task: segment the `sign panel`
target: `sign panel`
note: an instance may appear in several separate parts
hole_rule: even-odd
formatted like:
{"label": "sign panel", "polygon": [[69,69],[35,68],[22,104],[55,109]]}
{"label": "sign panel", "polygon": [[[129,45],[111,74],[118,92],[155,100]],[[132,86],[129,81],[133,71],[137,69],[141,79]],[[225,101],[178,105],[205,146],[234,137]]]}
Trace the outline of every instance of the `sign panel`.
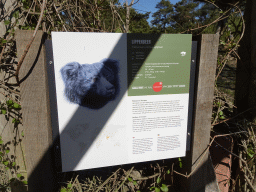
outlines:
{"label": "sign panel", "polygon": [[189,89],[192,36],[193,35],[169,34],[158,35],[154,34],[89,33],[59,32],[52,32],[52,38],[58,114],[62,167],[62,172],[103,167],[124,164],[185,156],[186,147]]}

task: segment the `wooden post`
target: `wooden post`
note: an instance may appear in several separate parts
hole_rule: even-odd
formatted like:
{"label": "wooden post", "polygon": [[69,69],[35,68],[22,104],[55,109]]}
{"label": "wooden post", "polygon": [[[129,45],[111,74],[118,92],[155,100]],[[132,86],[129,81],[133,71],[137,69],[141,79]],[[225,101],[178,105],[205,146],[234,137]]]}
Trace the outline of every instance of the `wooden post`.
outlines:
{"label": "wooden post", "polygon": [[235,104],[237,107],[239,113],[250,109],[250,111],[245,115],[249,118],[256,124],[256,65],[256,27],[255,23],[256,13],[256,4],[255,0],[248,0],[246,3],[246,7],[244,17],[246,23],[244,36],[240,42],[240,46],[238,50],[238,53],[241,59],[238,59],[237,66],[236,81],[235,100]]}
{"label": "wooden post", "polygon": [[[249,105],[254,107],[253,108],[251,112],[253,121],[255,124],[256,122],[256,26],[255,22],[256,16],[256,4],[255,0],[251,0],[252,9],[251,14],[251,52],[251,61],[252,69],[250,85],[249,96]],[[248,0],[247,4],[249,2]]]}
{"label": "wooden post", "polygon": [[188,174],[193,170],[193,174],[187,179],[186,178],[177,176],[180,181],[181,191],[198,192],[219,191],[213,166],[208,150],[204,156],[204,153],[208,146],[210,141],[211,122],[214,93],[215,76],[217,63],[217,59],[219,40],[219,35],[213,34],[204,34],[197,38],[198,42],[198,54],[196,75],[195,86],[195,94],[194,107],[193,122],[192,133],[191,146],[191,150],[187,152],[184,164],[184,167],[181,171]]}
{"label": "wooden post", "polygon": [[[53,165],[51,157],[52,132],[51,125],[49,102],[48,86],[46,69],[44,44],[45,37],[42,31],[39,30],[32,44],[21,68],[19,76],[21,83],[21,104],[22,108],[23,122],[25,133],[24,143],[25,145],[26,162],[28,181],[28,188],[30,192],[38,191],[46,192],[54,191],[54,178]],[[24,31],[18,30],[16,33],[17,52],[18,58],[20,58],[31,38],[34,31]]]}

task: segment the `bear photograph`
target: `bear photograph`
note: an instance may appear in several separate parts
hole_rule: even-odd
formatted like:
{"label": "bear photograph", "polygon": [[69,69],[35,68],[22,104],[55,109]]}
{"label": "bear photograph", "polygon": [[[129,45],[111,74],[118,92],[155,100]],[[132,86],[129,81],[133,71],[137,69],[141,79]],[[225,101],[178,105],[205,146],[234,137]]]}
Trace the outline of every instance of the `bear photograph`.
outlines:
{"label": "bear photograph", "polygon": [[62,79],[65,85],[64,95],[68,101],[72,103],[79,104],[80,106],[87,107],[91,109],[100,109],[108,103],[116,98],[119,92],[119,80],[118,76],[119,70],[119,61],[112,59],[108,58],[102,60],[99,62],[91,64],[81,64],[77,62],[71,62],[62,67],[60,71]]}

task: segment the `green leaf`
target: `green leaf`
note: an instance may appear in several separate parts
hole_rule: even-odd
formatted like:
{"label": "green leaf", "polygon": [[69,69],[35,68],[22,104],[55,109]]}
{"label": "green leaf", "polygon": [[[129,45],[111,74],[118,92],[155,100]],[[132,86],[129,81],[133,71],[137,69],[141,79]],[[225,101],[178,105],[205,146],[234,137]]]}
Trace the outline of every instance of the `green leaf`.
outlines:
{"label": "green leaf", "polygon": [[12,123],[15,123],[16,121],[15,117],[14,119],[13,117]]}
{"label": "green leaf", "polygon": [[157,179],[157,183],[158,185],[161,181],[160,177],[158,177]]}
{"label": "green leaf", "polygon": [[133,185],[136,185],[138,183],[135,181],[133,181]]}
{"label": "green leaf", "polygon": [[161,190],[164,192],[168,192],[168,187],[164,184],[162,184]]}
{"label": "green leaf", "polygon": [[248,156],[251,158],[254,156],[250,153],[248,153]]}
{"label": "green leaf", "polygon": [[14,18],[15,16],[16,20],[19,16],[19,11],[16,11],[13,15]]}
{"label": "green leaf", "polygon": [[12,100],[8,100],[7,102],[6,100],[7,105],[12,105],[13,103],[13,101]]}
{"label": "green leaf", "polygon": [[128,177],[128,181],[132,182],[134,180],[132,178]]}
{"label": "green leaf", "polygon": [[66,188],[62,188],[61,191],[62,192],[67,192],[67,189]]}
{"label": "green leaf", "polygon": [[150,190],[154,190],[155,188],[156,187],[151,187]]}
{"label": "green leaf", "polygon": [[27,181],[23,181],[23,182],[26,186],[28,183]]}
{"label": "green leaf", "polygon": [[5,150],[5,151],[7,155],[10,151],[11,150]]}
{"label": "green leaf", "polygon": [[220,116],[219,119],[225,119],[225,117],[224,116]]}
{"label": "green leaf", "polygon": [[6,167],[9,163],[8,161],[4,161],[3,163]]}
{"label": "green leaf", "polygon": [[7,40],[2,39],[2,43],[5,44],[3,43],[7,43]]}
{"label": "green leaf", "polygon": [[70,182],[67,187],[70,188],[72,187],[72,184]]}
{"label": "green leaf", "polygon": [[160,189],[156,187],[155,190],[155,192],[160,192]]}
{"label": "green leaf", "polygon": [[10,21],[9,20],[5,20],[4,23],[5,25],[9,25],[10,23]]}
{"label": "green leaf", "polygon": [[24,131],[21,132],[22,137],[24,137]]}
{"label": "green leaf", "polygon": [[248,150],[248,154],[251,159],[254,155],[255,154],[253,150],[249,148],[246,150]]}
{"label": "green leaf", "polygon": [[14,162],[13,161],[12,166],[15,166],[16,164],[16,162]]}
{"label": "green leaf", "polygon": [[21,106],[19,104],[15,103],[14,102],[13,107],[17,109],[21,108]]}
{"label": "green leaf", "polygon": [[10,167],[5,167],[6,170],[10,169],[8,168]]}
{"label": "green leaf", "polygon": [[17,176],[19,179],[22,175],[21,174],[17,174]]}
{"label": "green leaf", "polygon": [[181,158],[178,158],[179,162],[179,167],[182,168],[182,162]]}
{"label": "green leaf", "polygon": [[220,111],[219,114],[221,117],[223,115],[223,111]]}
{"label": "green leaf", "polygon": [[5,109],[1,109],[1,112],[2,114],[6,114],[6,110]]}
{"label": "green leaf", "polygon": [[170,170],[167,170],[167,174],[170,174]]}
{"label": "green leaf", "polygon": [[[3,140],[0,140],[0,144],[3,144]],[[0,153],[1,155],[1,151]]]}

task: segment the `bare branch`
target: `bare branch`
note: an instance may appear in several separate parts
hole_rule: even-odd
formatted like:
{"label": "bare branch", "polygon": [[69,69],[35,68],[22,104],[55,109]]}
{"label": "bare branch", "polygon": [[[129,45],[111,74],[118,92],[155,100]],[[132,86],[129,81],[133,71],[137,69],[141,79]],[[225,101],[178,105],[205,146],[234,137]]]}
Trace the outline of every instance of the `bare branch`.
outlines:
{"label": "bare branch", "polygon": [[16,80],[18,85],[20,84],[18,74],[19,76],[19,71],[22,64],[26,56],[33,41],[35,37],[41,23],[43,16],[44,11],[46,4],[46,0],[43,0],[43,5],[41,7],[41,12],[36,28],[32,37],[29,44],[27,46],[25,50],[24,51],[23,56],[22,54],[21,58],[18,63],[16,72],[15,73]]}

